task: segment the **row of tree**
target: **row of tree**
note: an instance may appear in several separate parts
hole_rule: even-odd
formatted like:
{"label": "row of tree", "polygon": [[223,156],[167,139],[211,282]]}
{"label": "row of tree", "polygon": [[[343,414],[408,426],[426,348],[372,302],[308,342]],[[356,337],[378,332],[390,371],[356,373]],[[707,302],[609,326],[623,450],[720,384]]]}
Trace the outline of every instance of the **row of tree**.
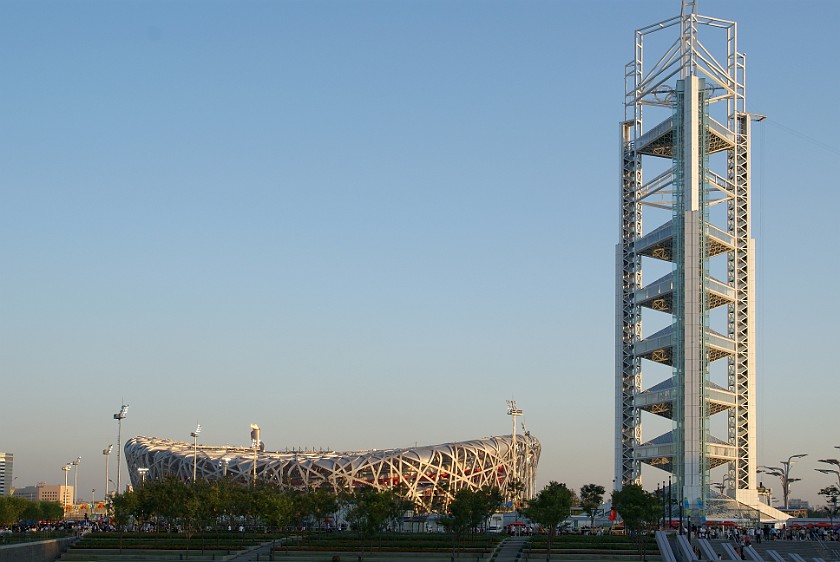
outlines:
{"label": "row of tree", "polygon": [[[340,510],[355,529],[373,533],[392,523],[396,526],[404,513],[414,507],[399,488],[383,491],[365,488],[349,493],[335,493],[328,489],[302,491],[264,481],[255,486],[246,486],[229,479],[184,482],[174,477],[166,477],[148,481],[137,489],[113,497],[113,512],[117,523],[123,524],[132,519],[141,525],[152,522],[163,528],[181,527],[191,529],[226,526],[244,519],[249,524],[273,528],[313,526],[320,527]],[[579,496],[562,484],[551,482],[546,488],[519,510],[533,521],[546,526],[555,526],[569,516],[572,505],[578,505],[593,518],[603,499],[604,487],[592,483],[582,487]],[[504,494],[497,488],[486,487],[479,490],[461,489],[452,494],[440,522],[457,535],[480,528],[504,503]]]}
{"label": "row of tree", "polygon": [[59,502],[41,501],[31,501],[24,498],[12,496],[0,496],[0,526],[11,526],[17,524],[22,521],[48,521],[52,522],[62,520],[64,512],[63,508]]}
{"label": "row of tree", "polygon": [[354,493],[337,494],[328,489],[299,490],[269,482],[261,482],[254,486],[243,485],[230,479],[184,482],[174,477],[168,476],[149,481],[137,489],[115,496],[112,505],[115,522],[121,525],[131,522],[141,526],[151,523],[158,529],[182,528],[189,531],[212,528],[224,528],[243,524],[273,530],[289,527],[321,529],[341,510],[356,531],[374,533],[390,523],[397,524],[404,513],[412,508],[412,503],[404,498],[397,490],[381,491],[365,488]]}

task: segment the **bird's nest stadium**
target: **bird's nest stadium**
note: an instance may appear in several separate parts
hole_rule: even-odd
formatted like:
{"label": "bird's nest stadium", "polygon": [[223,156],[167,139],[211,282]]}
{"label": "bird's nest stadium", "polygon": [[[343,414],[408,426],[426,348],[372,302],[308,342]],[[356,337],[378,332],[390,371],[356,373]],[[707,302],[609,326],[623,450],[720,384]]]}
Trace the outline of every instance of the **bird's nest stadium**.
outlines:
{"label": "bird's nest stadium", "polygon": [[268,452],[256,447],[212,446],[140,436],[132,438],[126,443],[124,451],[132,484],[135,488],[141,483],[141,475],[150,480],[170,474],[186,481],[192,480],[194,471],[197,479],[219,479],[227,477],[242,483],[271,482],[300,489],[313,489],[327,487],[337,492],[369,487],[380,490],[398,489],[421,510],[430,511],[437,506],[446,505],[454,493],[462,489],[479,489],[487,485],[509,491],[513,482],[522,483],[521,497],[529,498],[534,496],[536,471],[541,449],[539,441],[529,433],[522,435],[497,436],[465,441],[409,448],[345,452],[323,451],[296,451]]}

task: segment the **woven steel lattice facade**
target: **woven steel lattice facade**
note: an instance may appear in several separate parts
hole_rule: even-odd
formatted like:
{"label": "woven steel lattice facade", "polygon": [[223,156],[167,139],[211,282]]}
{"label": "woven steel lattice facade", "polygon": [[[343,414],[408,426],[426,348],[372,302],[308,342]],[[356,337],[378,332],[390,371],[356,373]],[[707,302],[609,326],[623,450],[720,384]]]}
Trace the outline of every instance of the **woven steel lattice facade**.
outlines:
{"label": "woven steel lattice facade", "polygon": [[152,479],[171,474],[186,481],[192,479],[194,469],[198,479],[217,479],[228,477],[240,482],[267,481],[302,489],[312,489],[326,486],[337,492],[369,486],[379,490],[400,489],[420,508],[430,510],[446,504],[455,492],[461,489],[478,489],[484,486],[498,487],[504,491],[515,478],[524,485],[523,497],[529,498],[535,494],[536,470],[542,446],[536,438],[527,433],[522,435],[489,437],[468,441],[410,448],[348,452],[318,451],[269,452],[247,447],[211,446],[140,436],[129,440],[125,446],[125,455],[132,484],[136,487],[141,483],[140,468],[148,469],[145,478]]}

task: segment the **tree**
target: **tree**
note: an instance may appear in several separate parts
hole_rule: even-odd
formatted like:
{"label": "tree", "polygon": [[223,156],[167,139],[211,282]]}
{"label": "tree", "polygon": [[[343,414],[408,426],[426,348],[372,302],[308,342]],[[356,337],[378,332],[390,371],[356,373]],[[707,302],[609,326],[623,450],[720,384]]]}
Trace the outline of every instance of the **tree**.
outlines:
{"label": "tree", "polygon": [[530,521],[535,522],[548,531],[548,548],[546,559],[550,560],[553,538],[560,523],[570,516],[572,506],[576,496],[565,484],[552,481],[539,492],[521,511]]}
{"label": "tree", "polygon": [[838,500],[840,497],[840,488],[834,485],[824,488],[819,491],[819,494],[825,496],[827,503],[826,509],[828,511],[831,523],[833,524],[833,518],[838,514]]}
{"label": "tree", "polygon": [[41,501],[41,519],[52,522],[58,521],[62,519],[64,515],[64,508],[58,501]]}
{"label": "tree", "polygon": [[636,484],[627,484],[620,490],[612,491],[612,506],[618,513],[624,522],[625,528],[633,535],[637,537],[637,542],[641,559],[646,561],[646,552],[644,547],[645,537],[644,528],[649,524],[658,521],[661,511],[661,505],[659,499],[653,494],[646,491],[640,486]]}
{"label": "tree", "polygon": [[294,520],[295,516],[294,496],[287,491],[275,486],[263,485],[257,488],[259,492],[258,505],[258,510],[266,524],[276,529],[280,530],[291,524]]}
{"label": "tree", "polygon": [[117,525],[125,525],[130,521],[131,517],[140,517],[140,506],[137,493],[133,491],[127,491],[121,494],[115,494],[112,499],[112,507],[114,516],[114,520]]}
{"label": "tree", "polygon": [[590,529],[594,528],[594,519],[597,508],[601,505],[605,491],[605,487],[595,484],[585,484],[580,491],[580,505],[584,513],[588,514],[590,518]]}
{"label": "tree", "polygon": [[0,496],[0,525],[6,526],[14,524],[21,520],[23,512],[29,502],[24,498],[12,496]]}
{"label": "tree", "polygon": [[323,526],[324,520],[329,516],[333,515],[338,510],[338,498],[336,493],[329,489],[324,488],[320,488],[309,492],[308,506],[309,515],[313,517],[316,522],[316,528],[319,529]]}

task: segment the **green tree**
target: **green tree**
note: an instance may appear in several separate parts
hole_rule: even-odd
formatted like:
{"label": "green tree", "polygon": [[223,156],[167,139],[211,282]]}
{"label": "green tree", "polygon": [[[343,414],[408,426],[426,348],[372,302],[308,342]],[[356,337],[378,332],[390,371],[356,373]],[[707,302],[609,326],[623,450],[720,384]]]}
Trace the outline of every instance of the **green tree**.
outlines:
{"label": "green tree", "polygon": [[406,511],[411,510],[414,506],[413,502],[405,497],[407,489],[403,486],[388,491],[388,519],[396,530],[402,531],[402,518]]}
{"label": "green tree", "polygon": [[840,487],[833,485],[822,489],[819,492],[820,495],[825,496],[827,504],[826,509],[829,515],[831,523],[833,524],[833,518],[838,514],[838,499],[840,499]]}
{"label": "green tree", "polygon": [[[380,532],[387,522],[390,514],[389,499],[389,493],[378,491],[370,487],[364,487],[354,493],[352,497],[347,499],[348,505],[347,517],[353,528],[358,530],[361,538],[365,535],[371,536]],[[359,559],[364,559],[364,540],[359,540],[362,548]]]}
{"label": "green tree", "polygon": [[637,538],[637,542],[641,559],[646,561],[645,536],[644,530],[647,525],[657,522],[661,513],[661,504],[659,499],[653,494],[646,491],[640,486],[636,484],[627,484],[620,490],[612,491],[612,505],[624,522],[626,529]]}
{"label": "green tree", "polygon": [[60,521],[64,515],[64,508],[58,501],[41,501],[41,519],[51,522]]}
{"label": "green tree", "polygon": [[605,493],[605,487],[595,484],[586,484],[580,488],[580,507],[590,518],[590,531],[594,526],[594,520],[596,511],[603,501],[603,497]]}
{"label": "green tree", "polygon": [[23,513],[29,502],[24,498],[12,496],[0,496],[0,524],[5,526],[12,525],[21,520]]}
{"label": "green tree", "polygon": [[548,548],[546,560],[550,560],[553,538],[560,523],[570,516],[572,506],[576,498],[573,492],[565,484],[552,481],[533,498],[521,512],[530,520],[539,524],[544,529],[548,531]]}
{"label": "green tree", "polygon": [[262,518],[266,524],[278,530],[281,530],[289,525],[294,521],[296,510],[294,503],[294,496],[288,492],[277,487],[272,490],[270,488],[266,488],[260,502],[260,506],[259,510]]}
{"label": "green tree", "polygon": [[334,514],[338,508],[338,496],[331,490],[324,488],[320,488],[310,492],[308,500],[308,514],[316,521],[316,528],[320,529],[326,518]]}
{"label": "green tree", "polygon": [[42,513],[41,506],[39,501],[27,501],[23,511],[21,514],[21,519],[28,521],[38,521],[42,519]]}
{"label": "green tree", "polygon": [[137,493],[133,491],[127,491],[121,494],[115,494],[112,498],[112,506],[115,523],[120,526],[126,525],[130,522],[132,517],[140,519],[140,508],[139,499]]}

